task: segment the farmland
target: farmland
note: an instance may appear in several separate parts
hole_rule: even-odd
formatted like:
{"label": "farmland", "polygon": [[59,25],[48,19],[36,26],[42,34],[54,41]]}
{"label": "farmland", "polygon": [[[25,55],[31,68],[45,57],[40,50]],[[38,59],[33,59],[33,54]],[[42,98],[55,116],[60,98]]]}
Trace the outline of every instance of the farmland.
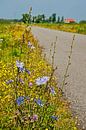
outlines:
{"label": "farmland", "polygon": [[67,32],[71,32],[75,33],[84,34],[86,35],[86,24],[70,23],[66,24],[67,23],[57,23],[59,24],[51,23],[40,23],[36,24],[33,25],[37,26],[44,27],[46,28],[58,30]]}

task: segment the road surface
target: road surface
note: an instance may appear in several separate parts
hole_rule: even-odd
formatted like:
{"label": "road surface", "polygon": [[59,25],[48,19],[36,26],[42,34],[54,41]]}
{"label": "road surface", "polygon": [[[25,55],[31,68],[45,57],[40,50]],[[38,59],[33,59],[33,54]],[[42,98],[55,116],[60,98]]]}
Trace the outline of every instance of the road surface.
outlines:
{"label": "road surface", "polygon": [[[71,103],[72,109],[79,118],[80,122],[81,122],[81,126],[84,128],[85,126],[85,130],[86,130],[86,35],[75,34],[76,35],[75,38],[73,49],[73,51],[71,61],[71,65],[68,72],[69,74],[69,79],[68,77],[67,82],[68,84],[64,87],[64,91],[66,96]],[[67,65],[68,60],[68,56],[70,52],[70,48],[74,33],[73,35],[73,33],[64,32],[55,30],[46,29],[38,27],[32,27],[32,32],[37,39],[38,39],[40,46],[43,46],[44,48],[43,52],[46,53],[48,61],[51,63],[50,53],[51,43],[55,42],[57,36],[56,54],[55,55],[55,66],[59,67],[58,68],[56,72],[57,79],[59,84],[63,83],[62,82],[65,71],[65,69]]]}

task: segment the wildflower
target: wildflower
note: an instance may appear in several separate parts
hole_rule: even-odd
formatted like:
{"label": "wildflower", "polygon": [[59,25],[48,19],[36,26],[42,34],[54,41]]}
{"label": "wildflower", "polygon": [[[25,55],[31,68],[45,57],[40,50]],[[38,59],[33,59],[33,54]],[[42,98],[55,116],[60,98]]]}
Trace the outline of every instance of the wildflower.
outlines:
{"label": "wildflower", "polygon": [[25,71],[24,64],[23,62],[17,61],[16,60],[16,65],[18,68],[20,72],[24,72]]}
{"label": "wildflower", "polygon": [[30,42],[29,40],[28,45],[28,46],[30,49],[34,49],[35,48]]}
{"label": "wildflower", "polygon": [[15,81],[13,80],[9,79],[11,80],[6,81],[6,84],[9,84]]}
{"label": "wildflower", "polygon": [[16,102],[19,107],[24,101],[24,96],[21,96],[17,98]]}
{"label": "wildflower", "polygon": [[54,120],[58,120],[58,117],[56,116],[52,116],[50,117]]}
{"label": "wildflower", "polygon": [[29,70],[27,69],[24,70],[30,75],[31,74]]}
{"label": "wildflower", "polygon": [[54,89],[55,88],[50,88],[50,91],[52,95],[55,95],[56,93]]}
{"label": "wildflower", "polygon": [[25,68],[19,68],[20,73],[21,72],[24,72],[25,70]]}
{"label": "wildflower", "polygon": [[36,83],[38,86],[41,85],[46,84],[46,83],[49,79],[49,77],[45,76],[41,77],[43,78],[40,77],[36,79]]}
{"label": "wildflower", "polygon": [[38,105],[42,107],[44,105],[40,99],[36,100],[35,98],[34,100]]}
{"label": "wildflower", "polygon": [[31,81],[29,84],[30,87],[33,85]]}
{"label": "wildflower", "polygon": [[16,66],[19,68],[23,68],[24,67],[24,63],[19,61],[16,61]]}
{"label": "wildflower", "polygon": [[32,45],[29,40],[28,45],[28,46],[30,49]]}
{"label": "wildflower", "polygon": [[21,79],[19,79],[20,83],[24,84],[24,81]]}
{"label": "wildflower", "polygon": [[33,122],[38,120],[38,115],[34,114],[31,118],[30,116],[31,122]]}

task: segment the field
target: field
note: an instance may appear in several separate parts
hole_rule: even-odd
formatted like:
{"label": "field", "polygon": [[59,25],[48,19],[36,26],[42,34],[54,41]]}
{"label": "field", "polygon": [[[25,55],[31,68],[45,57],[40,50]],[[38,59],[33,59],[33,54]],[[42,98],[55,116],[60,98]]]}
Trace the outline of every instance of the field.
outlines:
{"label": "field", "polygon": [[10,24],[3,23],[5,24],[0,24],[0,130],[11,130],[9,129],[16,130],[77,130],[76,126],[77,120],[73,117],[71,112],[69,108],[69,103],[65,100],[64,100],[60,91],[57,86],[56,77],[53,76],[55,69],[51,66],[45,61],[45,57],[43,57],[41,51],[42,51],[38,44],[37,40],[35,39],[31,33],[31,28],[21,23],[22,24],[14,23],[8,23]]}
{"label": "field", "polygon": [[71,32],[75,33],[84,34],[86,35],[86,24],[74,24],[76,23],[72,24],[66,24],[62,23],[62,25],[60,22],[60,24],[46,23],[37,23],[39,24],[34,24],[34,25],[47,28],[54,29],[62,31]]}

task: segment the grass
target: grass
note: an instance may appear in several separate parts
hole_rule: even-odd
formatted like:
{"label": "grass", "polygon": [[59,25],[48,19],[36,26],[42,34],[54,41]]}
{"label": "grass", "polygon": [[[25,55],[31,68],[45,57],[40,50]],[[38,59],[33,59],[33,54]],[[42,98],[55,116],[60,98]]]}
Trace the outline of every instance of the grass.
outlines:
{"label": "grass", "polygon": [[[9,129],[16,130],[77,130],[76,125],[76,120],[72,115],[71,111],[70,111],[68,102],[63,99],[61,94],[59,91],[58,86],[57,88],[56,78],[52,75],[53,69],[45,60],[42,56],[41,49],[38,44],[37,40],[35,39],[34,38],[30,31],[30,28],[26,27],[26,25],[22,24],[0,24],[0,39],[3,39],[0,43],[0,130],[11,130]],[[39,77],[41,77],[41,81],[40,82]]]}
{"label": "grass", "polygon": [[36,26],[45,27],[45,28],[54,29],[67,32],[71,32],[75,33],[84,34],[86,35],[86,24],[77,24],[79,23],[67,24],[64,23],[60,24],[62,23],[57,24],[49,23],[41,23],[37,24],[33,24]]}

